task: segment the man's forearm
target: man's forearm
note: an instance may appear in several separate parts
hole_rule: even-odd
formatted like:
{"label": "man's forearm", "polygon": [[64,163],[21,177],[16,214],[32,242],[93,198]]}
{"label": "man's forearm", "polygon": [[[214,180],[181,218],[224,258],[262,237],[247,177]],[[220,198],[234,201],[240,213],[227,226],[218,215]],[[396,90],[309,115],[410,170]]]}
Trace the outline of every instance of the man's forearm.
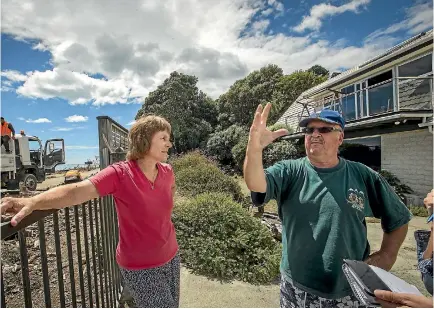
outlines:
{"label": "man's forearm", "polygon": [[365,262],[371,265],[373,265],[389,271],[392,267],[396,261],[400,247],[405,239],[408,229],[408,224],[407,224],[400,227],[389,233],[383,233],[383,238],[380,250],[372,254],[368,258]]}
{"label": "man's forearm", "polygon": [[266,192],[266,187],[267,187],[265,175],[263,167],[262,158],[262,151],[253,151],[247,147],[246,155],[244,165],[244,178],[248,188],[252,191],[257,192]]}
{"label": "man's forearm", "polygon": [[15,131],[12,125],[10,123],[8,126],[12,133],[12,137],[13,136],[15,135]]}

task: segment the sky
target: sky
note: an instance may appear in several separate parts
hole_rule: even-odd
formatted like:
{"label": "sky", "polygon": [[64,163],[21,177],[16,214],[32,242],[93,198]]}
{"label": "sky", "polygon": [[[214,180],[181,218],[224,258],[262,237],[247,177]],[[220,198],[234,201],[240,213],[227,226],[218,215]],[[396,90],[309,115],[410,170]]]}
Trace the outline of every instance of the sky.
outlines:
{"label": "sky", "polygon": [[155,90],[174,70],[199,77],[198,87],[215,99],[227,90],[235,81],[244,77],[252,71],[271,63],[280,66],[286,74],[318,64],[332,71],[344,71],[381,53],[400,42],[433,27],[432,0],[288,0],[284,1],[272,0],[126,0],[62,0],[50,1],[8,0],[1,3],[1,114],[18,131],[25,130],[26,134],[37,136],[44,141],[51,138],[65,138],[66,162],[70,164],[82,164],[98,155],[97,116],[107,115],[129,129],[148,92]]}

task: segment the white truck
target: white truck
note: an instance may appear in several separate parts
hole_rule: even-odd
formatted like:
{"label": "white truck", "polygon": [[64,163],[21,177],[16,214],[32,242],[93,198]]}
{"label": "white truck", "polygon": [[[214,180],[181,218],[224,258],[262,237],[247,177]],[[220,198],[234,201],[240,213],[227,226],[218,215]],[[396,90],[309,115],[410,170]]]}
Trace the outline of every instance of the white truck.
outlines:
{"label": "white truck", "polygon": [[23,133],[15,135],[15,140],[9,140],[9,149],[12,151],[8,154],[3,146],[1,146],[1,187],[10,190],[17,190],[21,181],[30,192],[36,190],[37,184],[44,181],[47,174],[54,173],[57,165],[65,163],[64,139],[50,139],[45,142],[45,146],[43,149],[41,140],[35,136],[28,136]]}

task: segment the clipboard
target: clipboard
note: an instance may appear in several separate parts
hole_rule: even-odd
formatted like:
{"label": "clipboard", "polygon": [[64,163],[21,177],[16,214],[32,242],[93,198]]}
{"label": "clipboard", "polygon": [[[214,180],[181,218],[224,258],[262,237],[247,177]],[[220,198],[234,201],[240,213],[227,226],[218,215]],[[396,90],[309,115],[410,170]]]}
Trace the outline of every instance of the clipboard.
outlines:
{"label": "clipboard", "polygon": [[344,273],[354,294],[364,306],[371,307],[378,307],[379,305],[375,298],[374,291],[377,290],[384,290],[393,292],[408,293],[422,295],[418,289],[413,285],[410,284],[390,273],[382,269],[365,263],[360,261],[350,260],[344,259],[342,267]]}

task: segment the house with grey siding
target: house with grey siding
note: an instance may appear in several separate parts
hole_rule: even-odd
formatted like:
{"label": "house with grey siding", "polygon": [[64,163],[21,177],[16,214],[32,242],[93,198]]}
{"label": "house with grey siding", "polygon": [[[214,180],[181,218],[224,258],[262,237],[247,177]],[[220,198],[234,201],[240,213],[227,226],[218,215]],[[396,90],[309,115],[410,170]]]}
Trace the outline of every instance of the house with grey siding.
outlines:
{"label": "house with grey siding", "polygon": [[291,139],[303,138],[303,134],[298,126],[299,121],[310,113],[327,108],[341,112],[346,121],[345,142],[361,144],[381,148],[380,168],[393,173],[405,184],[412,188],[416,194],[408,196],[408,204],[421,204],[423,198],[433,187],[433,38],[433,30],[415,36],[397,45],[385,52],[302,93],[277,122],[287,124],[295,131],[286,138]]}

